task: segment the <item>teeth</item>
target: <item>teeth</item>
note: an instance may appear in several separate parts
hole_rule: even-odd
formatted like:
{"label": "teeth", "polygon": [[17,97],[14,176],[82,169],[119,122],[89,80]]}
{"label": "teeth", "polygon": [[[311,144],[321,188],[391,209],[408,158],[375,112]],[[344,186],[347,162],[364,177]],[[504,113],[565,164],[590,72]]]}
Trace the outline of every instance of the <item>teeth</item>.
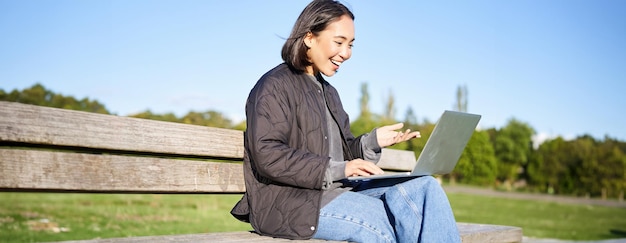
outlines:
{"label": "teeth", "polygon": [[332,63],[338,66],[339,66],[343,63],[338,61],[332,60],[331,60]]}

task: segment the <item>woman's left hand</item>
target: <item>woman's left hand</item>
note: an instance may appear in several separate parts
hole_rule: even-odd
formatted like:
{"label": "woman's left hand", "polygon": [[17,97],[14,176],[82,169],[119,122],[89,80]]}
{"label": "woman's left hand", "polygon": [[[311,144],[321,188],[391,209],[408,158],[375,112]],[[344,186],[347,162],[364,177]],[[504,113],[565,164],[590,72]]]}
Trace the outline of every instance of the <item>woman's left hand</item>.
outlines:
{"label": "woman's left hand", "polygon": [[381,148],[393,145],[402,142],[407,141],[413,138],[417,138],[421,136],[419,131],[415,131],[413,132],[409,129],[405,130],[404,132],[400,131],[395,131],[400,129],[404,126],[403,122],[391,125],[385,126],[379,127],[381,128],[376,129],[376,134],[378,143]]}

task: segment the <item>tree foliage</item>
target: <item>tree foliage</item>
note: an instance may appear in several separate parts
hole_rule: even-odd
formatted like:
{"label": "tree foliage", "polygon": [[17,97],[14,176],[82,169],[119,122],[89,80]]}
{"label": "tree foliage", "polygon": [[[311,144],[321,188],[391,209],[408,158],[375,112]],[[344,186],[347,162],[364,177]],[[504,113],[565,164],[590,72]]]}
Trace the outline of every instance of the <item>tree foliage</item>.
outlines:
{"label": "tree foliage", "polygon": [[[83,111],[106,114],[112,114],[100,102],[86,98],[78,100],[74,97],[61,95],[47,89],[42,84],[36,84],[31,87],[20,91],[14,90],[7,94],[4,90],[0,90],[0,100],[51,107]],[[215,111],[196,112],[192,111],[179,118],[174,113],[158,114],[152,113],[149,109],[143,112],[131,115],[130,117],[182,123],[207,126],[215,127],[228,128],[243,130],[245,129],[245,123],[234,125],[232,121],[219,112]]]}
{"label": "tree foliage", "polygon": [[582,196],[593,196],[616,197],[626,189],[626,156],[623,147],[624,143],[607,138],[603,141],[598,141],[589,136],[582,136],[568,142],[560,137],[542,143],[535,152],[536,156],[529,164],[528,171],[530,186],[540,191],[561,194],[566,194]]}
{"label": "tree foliage", "polygon": [[494,147],[497,160],[497,179],[506,182],[513,182],[522,177],[527,165],[532,152],[532,136],[535,134],[534,129],[525,123],[513,118],[509,120],[508,124],[495,134]]}
{"label": "tree foliage", "polygon": [[105,106],[97,101],[86,98],[78,100],[76,98],[69,96],[65,96],[61,94],[57,94],[47,89],[41,84],[38,83],[22,91],[14,90],[7,94],[4,90],[0,90],[0,100],[5,101],[16,102],[35,105],[43,106],[66,109],[84,111],[105,114],[111,114],[105,107]]}
{"label": "tree foliage", "polygon": [[457,100],[455,106],[455,110],[463,112],[467,112],[468,106],[468,92],[467,87],[468,86],[464,85],[463,86],[459,86],[458,85],[456,94]]}
{"label": "tree foliage", "polygon": [[475,131],[460,158],[457,165],[452,173],[446,177],[450,178],[451,177],[460,183],[487,186],[491,186],[496,179],[497,171],[496,156],[492,145],[489,139],[489,134],[485,131]]}
{"label": "tree foliage", "polygon": [[373,129],[381,124],[381,120],[380,116],[377,116],[370,112],[369,105],[369,93],[367,89],[367,83],[362,83],[361,88],[360,111],[359,115],[356,119],[351,122],[351,133],[358,135],[363,134],[369,132]]}
{"label": "tree foliage", "polygon": [[561,138],[557,138],[543,143],[537,149],[533,158],[530,162],[528,168],[528,175],[529,183],[541,191],[553,193],[562,193],[565,191],[572,191],[577,189],[576,180],[578,177],[576,168],[580,161],[573,152],[574,147],[572,143],[568,142]]}

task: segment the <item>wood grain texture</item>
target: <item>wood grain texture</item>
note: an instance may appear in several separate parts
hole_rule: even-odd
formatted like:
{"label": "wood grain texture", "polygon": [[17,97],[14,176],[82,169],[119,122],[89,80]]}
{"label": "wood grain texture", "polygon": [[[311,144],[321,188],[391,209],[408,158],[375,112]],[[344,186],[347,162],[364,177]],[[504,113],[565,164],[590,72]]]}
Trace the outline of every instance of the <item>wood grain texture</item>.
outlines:
{"label": "wood grain texture", "polygon": [[243,154],[243,132],[234,130],[151,120],[100,114],[22,104],[13,102],[0,102],[0,141],[62,146],[69,146],[129,151],[221,157],[228,158],[241,158]]}
{"label": "wood grain texture", "polygon": [[501,243],[513,243],[522,242],[523,236],[522,229],[518,227],[498,225],[482,224],[461,223],[457,223],[462,238],[462,242],[468,242]]}
{"label": "wood grain texture", "polygon": [[0,148],[0,191],[7,190],[25,191],[38,189],[52,191],[115,192],[166,193],[242,193],[245,189],[241,163],[210,162],[144,157],[59,152]]}
{"label": "wood grain texture", "polygon": [[[197,234],[174,235],[160,236],[149,236],[124,238],[102,239],[74,241],[66,242],[67,243],[156,243],[179,242],[222,242],[227,243],[250,242],[257,242],[261,243],[270,242],[294,242],[303,243],[308,242],[312,243],[333,242],[340,242],[338,241],[329,241],[313,239],[311,240],[290,240],[261,236],[252,232],[242,231],[238,232],[209,233]],[[461,237],[462,243],[505,243],[522,242],[522,228],[507,226],[461,223],[457,223]]]}
{"label": "wood grain texture", "polygon": [[278,238],[274,238],[265,236],[261,236],[253,232],[240,231],[238,232],[208,233],[196,234],[173,235],[161,236],[149,236],[124,238],[102,239],[71,241],[64,241],[64,243],[169,243],[173,242],[206,243],[222,242],[229,243],[267,243],[271,242],[273,243],[277,242],[302,243],[313,243],[336,242],[340,241],[330,241],[314,239],[308,240],[291,240]]}

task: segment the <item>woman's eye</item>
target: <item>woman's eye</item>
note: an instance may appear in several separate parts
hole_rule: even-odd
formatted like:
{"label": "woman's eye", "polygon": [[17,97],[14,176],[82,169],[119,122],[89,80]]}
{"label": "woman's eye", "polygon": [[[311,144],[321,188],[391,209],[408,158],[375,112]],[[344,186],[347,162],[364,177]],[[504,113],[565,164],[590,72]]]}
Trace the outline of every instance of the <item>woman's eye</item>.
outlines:
{"label": "woman's eye", "polygon": [[[344,43],[345,42],[338,41],[334,41],[338,46],[342,46]],[[353,46],[353,44],[351,43],[349,43],[348,46],[351,50]]]}

